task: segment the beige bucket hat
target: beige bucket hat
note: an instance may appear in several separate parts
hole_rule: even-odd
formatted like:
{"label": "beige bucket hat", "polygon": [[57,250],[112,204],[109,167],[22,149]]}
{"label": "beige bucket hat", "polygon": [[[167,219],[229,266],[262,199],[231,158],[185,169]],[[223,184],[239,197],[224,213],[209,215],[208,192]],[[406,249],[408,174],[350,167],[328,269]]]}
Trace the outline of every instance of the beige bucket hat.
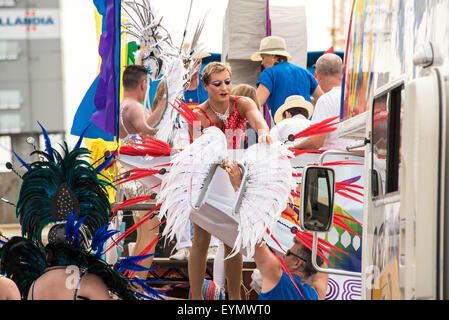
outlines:
{"label": "beige bucket hat", "polygon": [[294,95],[290,96],[286,99],[284,104],[278,108],[274,116],[274,120],[276,124],[283,120],[283,113],[288,110],[296,107],[305,109],[308,113],[307,119],[308,117],[309,119],[313,112],[314,107],[313,106],[310,102],[306,101],[303,96],[297,95]]}
{"label": "beige bucket hat", "polygon": [[[199,59],[211,56],[209,53],[201,51],[198,55],[193,58],[197,58]],[[190,43],[184,43],[183,46],[183,51],[185,54],[190,47]]]}
{"label": "beige bucket hat", "polygon": [[291,56],[286,50],[286,43],[284,39],[280,37],[276,36],[269,36],[262,39],[260,43],[260,47],[258,52],[253,53],[250,58],[253,61],[261,61],[262,59],[261,54],[268,54],[279,55],[287,57],[288,62],[291,60]]}

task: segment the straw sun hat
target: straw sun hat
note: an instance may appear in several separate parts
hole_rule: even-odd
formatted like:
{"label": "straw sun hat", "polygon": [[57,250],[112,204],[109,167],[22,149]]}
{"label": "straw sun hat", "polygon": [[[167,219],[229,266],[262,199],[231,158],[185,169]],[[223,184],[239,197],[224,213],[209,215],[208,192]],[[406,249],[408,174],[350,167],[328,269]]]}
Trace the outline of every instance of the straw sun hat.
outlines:
{"label": "straw sun hat", "polygon": [[269,36],[262,39],[260,43],[260,47],[258,52],[253,53],[250,57],[252,61],[261,61],[262,59],[261,54],[267,54],[278,55],[287,57],[287,61],[291,60],[291,56],[286,50],[286,43],[284,39],[280,37],[276,36]]}
{"label": "straw sun hat", "polygon": [[313,112],[313,105],[309,102],[305,100],[302,96],[298,95],[294,95],[290,96],[286,99],[284,104],[278,108],[274,116],[274,120],[276,124],[283,120],[283,113],[288,110],[292,108],[301,108],[305,109],[308,113],[307,119],[308,117],[309,119]]}
{"label": "straw sun hat", "polygon": [[[209,53],[202,51],[201,51],[198,55],[193,58],[197,58],[199,59],[211,56]],[[186,54],[187,51],[190,47],[190,43],[184,43],[183,46],[183,50]]]}

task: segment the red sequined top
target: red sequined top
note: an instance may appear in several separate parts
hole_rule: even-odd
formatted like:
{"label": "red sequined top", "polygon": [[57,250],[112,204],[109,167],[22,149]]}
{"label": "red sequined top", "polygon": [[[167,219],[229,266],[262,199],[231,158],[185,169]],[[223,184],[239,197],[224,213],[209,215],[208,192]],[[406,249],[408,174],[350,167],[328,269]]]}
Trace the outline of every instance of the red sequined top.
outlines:
{"label": "red sequined top", "polygon": [[[243,140],[246,136],[247,120],[241,117],[237,109],[237,102],[238,98],[236,95],[234,102],[234,109],[227,120],[220,129],[224,132],[228,143],[228,149],[240,149],[241,144]],[[198,107],[197,109],[201,111],[205,116],[208,120],[211,126],[216,126],[204,110]]]}

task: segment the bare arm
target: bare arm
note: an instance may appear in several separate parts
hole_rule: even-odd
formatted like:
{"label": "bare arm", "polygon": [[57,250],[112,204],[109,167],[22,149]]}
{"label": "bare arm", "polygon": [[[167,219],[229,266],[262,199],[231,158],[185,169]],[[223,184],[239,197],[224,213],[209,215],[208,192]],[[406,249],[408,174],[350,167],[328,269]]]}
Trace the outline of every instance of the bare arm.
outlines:
{"label": "bare arm", "polygon": [[269,249],[265,243],[260,246],[258,243],[255,248],[254,260],[256,265],[260,272],[262,277],[262,292],[267,292],[274,288],[282,277],[282,268],[280,263],[273,253]]}
{"label": "bare arm", "polygon": [[304,149],[311,150],[320,149],[324,144],[327,134],[321,134],[323,135],[318,135],[307,138],[295,144],[291,149],[297,149],[299,150]]}
{"label": "bare arm", "polygon": [[155,111],[151,115],[145,112],[145,108],[140,104],[136,102],[129,103],[128,111],[123,115],[126,118],[127,122],[131,124],[138,133],[153,135],[157,133],[157,129],[152,129],[148,128],[156,123],[160,116],[160,112]]}
{"label": "bare arm", "polygon": [[160,81],[157,87],[154,99],[153,98],[152,109],[154,111],[159,107],[164,108],[166,103],[166,84],[165,79],[161,81]]}
{"label": "bare arm", "polygon": [[324,93],[320,86],[318,85],[313,94],[312,93],[312,97],[313,97],[315,102],[319,101],[318,100]]}
{"label": "bare arm", "polygon": [[[312,282],[311,286],[317,293],[319,301],[320,300],[324,300],[327,292],[328,280],[328,274],[326,273],[317,272],[312,278]],[[328,267],[327,263],[325,262],[324,261],[321,267],[325,269],[329,268]]]}
{"label": "bare arm", "polygon": [[269,128],[265,120],[262,115],[259,111],[256,104],[252,99],[245,97],[240,97],[239,101],[239,105],[244,116],[248,121],[250,125],[256,132],[259,136],[259,142],[268,143],[269,145],[272,141]]}
{"label": "bare arm", "polygon": [[270,92],[267,87],[262,84],[259,84],[256,92],[261,110],[260,111],[264,110],[263,109],[263,107],[271,93]]}

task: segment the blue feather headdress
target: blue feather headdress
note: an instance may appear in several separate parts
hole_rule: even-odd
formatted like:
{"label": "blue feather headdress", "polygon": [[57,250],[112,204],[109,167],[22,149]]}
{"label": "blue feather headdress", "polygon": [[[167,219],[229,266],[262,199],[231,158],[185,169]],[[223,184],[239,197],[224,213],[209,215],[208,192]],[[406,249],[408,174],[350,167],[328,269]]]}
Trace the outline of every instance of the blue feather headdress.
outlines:
{"label": "blue feather headdress", "polygon": [[[14,153],[24,167],[28,170],[24,175],[16,206],[16,214],[22,226],[22,237],[15,237],[4,243],[4,247],[0,250],[1,271],[17,283],[23,299],[26,299],[31,283],[40,277],[48,267],[74,265],[102,278],[108,289],[122,299],[129,300],[162,298],[157,291],[138,279],[129,279],[122,274],[122,270],[140,270],[144,268],[136,263],[149,256],[130,257],[123,260],[114,268],[101,259],[105,242],[119,231],[115,230],[108,230],[111,208],[106,187],[114,187],[111,183],[100,178],[99,171],[110,163],[115,154],[104,158],[104,162],[95,169],[88,161],[90,150],[81,147],[82,135],[73,150],[69,152],[67,144],[61,145],[63,150],[62,154],[53,148],[49,136],[40,123],[45,141],[45,151],[36,150],[30,154],[40,155],[40,160],[28,164]],[[136,290],[136,285],[140,285],[146,294],[140,293]]]}
{"label": "blue feather headdress", "polygon": [[[22,226],[22,235],[44,246],[51,241],[59,241],[65,238],[67,220],[74,222],[75,217],[71,213],[76,213],[77,234],[71,234],[71,240],[77,242],[79,237],[77,233],[89,238],[100,228],[108,222],[111,215],[111,209],[106,186],[115,187],[109,182],[99,177],[96,170],[89,162],[90,151],[81,146],[82,135],[74,150],[69,151],[67,144],[61,145],[63,152],[59,152],[53,148],[49,137],[43,126],[39,123],[43,133],[45,142],[45,151],[34,150],[30,155],[39,154],[40,160],[29,163],[21,162],[28,170],[24,175],[16,207],[16,214]],[[110,162],[109,157],[104,162]]]}

